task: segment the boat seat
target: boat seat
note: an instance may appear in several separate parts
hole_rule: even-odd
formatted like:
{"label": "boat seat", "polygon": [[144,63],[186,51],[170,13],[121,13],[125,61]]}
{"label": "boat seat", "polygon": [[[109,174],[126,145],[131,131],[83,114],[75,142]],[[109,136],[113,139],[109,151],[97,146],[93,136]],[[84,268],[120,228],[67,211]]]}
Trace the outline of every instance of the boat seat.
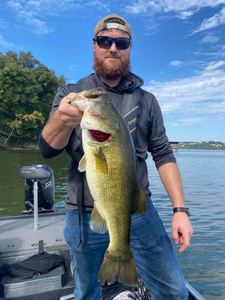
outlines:
{"label": "boat seat", "polygon": [[36,180],[41,179],[45,179],[50,177],[50,173],[47,171],[41,168],[39,168],[32,166],[22,166],[24,167],[20,168],[20,176],[24,179],[31,179]]}

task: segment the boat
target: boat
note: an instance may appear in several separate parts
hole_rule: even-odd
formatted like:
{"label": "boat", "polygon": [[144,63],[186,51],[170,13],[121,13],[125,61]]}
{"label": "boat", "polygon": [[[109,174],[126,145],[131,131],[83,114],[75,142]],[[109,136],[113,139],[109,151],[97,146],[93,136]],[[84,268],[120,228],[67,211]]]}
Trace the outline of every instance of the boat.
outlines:
{"label": "boat", "polygon": [[[30,258],[39,253],[46,253],[59,256],[63,259],[63,263],[46,273],[35,273],[35,277],[27,278],[14,277],[8,274],[3,276],[0,282],[0,300],[36,300],[40,299],[49,300],[72,300],[74,288],[74,269],[72,266],[68,246],[64,239],[63,230],[65,226],[65,212],[54,212],[48,207],[44,214],[42,209],[38,208],[38,193],[37,191],[38,181],[45,180],[44,186],[53,186],[50,181],[54,182],[53,177],[49,181],[51,171],[44,166],[39,166],[35,165],[30,167],[24,167],[20,170],[22,177],[33,181],[34,188],[33,199],[29,200],[25,197],[26,201],[30,201],[30,205],[34,210],[32,214],[29,208],[26,213],[19,216],[0,217],[0,268],[6,265],[9,266]],[[115,300],[136,299],[148,300],[151,299],[150,294],[145,288],[140,278],[137,287],[128,287],[116,282],[115,284],[108,286],[103,286],[102,294],[104,300],[115,299]],[[190,284],[186,283],[189,294],[189,300],[205,300]]]}
{"label": "boat", "polygon": [[171,149],[175,151],[179,150],[178,149],[178,147],[174,145],[179,144],[179,142],[176,142],[170,141]]}

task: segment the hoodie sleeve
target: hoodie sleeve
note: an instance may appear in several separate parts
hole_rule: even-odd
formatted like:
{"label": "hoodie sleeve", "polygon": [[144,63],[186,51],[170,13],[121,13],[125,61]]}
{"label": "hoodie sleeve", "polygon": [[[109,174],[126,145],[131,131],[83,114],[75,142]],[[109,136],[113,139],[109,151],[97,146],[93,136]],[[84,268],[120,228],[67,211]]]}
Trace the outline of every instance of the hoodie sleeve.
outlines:
{"label": "hoodie sleeve", "polygon": [[45,140],[42,135],[42,132],[39,136],[38,142],[39,144],[39,149],[41,153],[44,158],[51,158],[56,156],[63,152],[64,149],[55,149],[50,146]]}
{"label": "hoodie sleeve", "polygon": [[171,162],[176,163],[176,159],[175,158],[170,144],[168,139],[164,125],[162,114],[159,104],[155,97],[153,97],[151,113],[150,118],[150,123],[148,147],[148,151],[151,152],[152,157],[155,163],[157,169],[164,164],[169,163]]}

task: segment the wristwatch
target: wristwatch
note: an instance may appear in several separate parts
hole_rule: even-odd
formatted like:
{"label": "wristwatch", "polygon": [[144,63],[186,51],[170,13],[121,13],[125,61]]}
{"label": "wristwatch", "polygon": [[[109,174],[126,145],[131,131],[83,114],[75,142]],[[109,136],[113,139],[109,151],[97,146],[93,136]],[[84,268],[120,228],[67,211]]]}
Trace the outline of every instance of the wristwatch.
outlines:
{"label": "wristwatch", "polygon": [[173,209],[173,211],[174,213],[179,212],[185,212],[188,216],[189,217],[190,217],[190,213],[189,208],[181,207],[177,207]]}

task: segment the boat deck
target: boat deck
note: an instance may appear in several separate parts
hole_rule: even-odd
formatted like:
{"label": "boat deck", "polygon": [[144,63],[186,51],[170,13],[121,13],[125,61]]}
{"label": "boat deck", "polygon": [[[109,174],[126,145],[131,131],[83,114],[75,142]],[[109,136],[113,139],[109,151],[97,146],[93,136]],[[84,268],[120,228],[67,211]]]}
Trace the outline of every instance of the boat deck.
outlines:
{"label": "boat deck", "polygon": [[47,214],[40,214],[38,218],[39,229],[34,231],[34,219],[32,215],[26,215],[11,217],[4,217],[0,218],[0,241],[1,239],[0,248],[0,266],[2,259],[9,257],[17,257],[17,256],[34,254],[38,252],[39,246],[38,244],[40,240],[44,241],[45,250],[49,251],[57,249],[69,249],[66,243],[63,235],[63,231],[65,224],[65,213],[51,213]]}
{"label": "boat deck", "polygon": [[[0,284],[0,300],[4,299],[11,300],[36,300],[41,299],[48,300],[73,299],[69,297],[62,297],[72,294],[74,289],[74,279],[70,269],[70,261],[69,248],[64,239],[63,230],[65,226],[65,213],[51,213],[47,214],[40,214],[38,217],[39,230],[34,230],[34,219],[33,215],[25,215],[13,217],[0,217],[0,268],[4,263],[11,264],[25,259],[39,252],[39,241],[43,240],[45,252],[53,253],[57,253],[63,256],[65,260],[65,264],[53,270],[47,274],[42,274],[37,278],[28,280],[23,280],[9,276],[4,276]],[[117,285],[107,288],[103,288],[103,299],[111,299],[110,295],[117,291],[121,290],[122,285]],[[187,282],[187,287],[189,291],[189,300],[205,300],[190,286]]]}

